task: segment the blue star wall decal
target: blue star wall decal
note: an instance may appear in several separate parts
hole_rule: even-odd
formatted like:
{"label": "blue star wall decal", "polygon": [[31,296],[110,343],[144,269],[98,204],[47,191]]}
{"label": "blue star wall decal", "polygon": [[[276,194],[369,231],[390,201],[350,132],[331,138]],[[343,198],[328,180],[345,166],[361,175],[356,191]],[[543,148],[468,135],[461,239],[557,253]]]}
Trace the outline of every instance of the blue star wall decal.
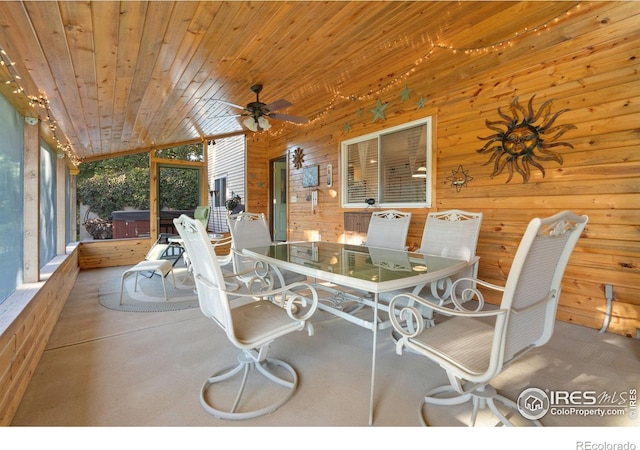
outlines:
{"label": "blue star wall decal", "polygon": [[403,101],[408,100],[410,96],[410,92],[413,91],[405,85],[405,86],[400,96],[402,102]]}
{"label": "blue star wall decal", "polygon": [[363,110],[362,108],[358,108],[356,112],[356,117],[358,117],[358,118],[362,116]]}
{"label": "blue star wall decal", "polygon": [[261,189],[264,188],[264,183],[263,181],[259,181],[257,184],[257,187]]}
{"label": "blue star wall decal", "polygon": [[351,131],[352,125],[349,123],[347,123],[344,128],[344,131],[348,133]]}
{"label": "blue star wall decal", "polygon": [[374,115],[374,117],[372,123],[375,123],[378,119],[385,120],[385,116],[384,112],[387,107],[390,104],[386,103],[383,105],[380,99],[378,98],[376,107],[374,109],[370,110]]}
{"label": "blue star wall decal", "polygon": [[417,105],[416,109],[421,109],[425,107],[425,105],[426,99],[425,99],[422,97],[420,97],[420,98],[416,104]]}

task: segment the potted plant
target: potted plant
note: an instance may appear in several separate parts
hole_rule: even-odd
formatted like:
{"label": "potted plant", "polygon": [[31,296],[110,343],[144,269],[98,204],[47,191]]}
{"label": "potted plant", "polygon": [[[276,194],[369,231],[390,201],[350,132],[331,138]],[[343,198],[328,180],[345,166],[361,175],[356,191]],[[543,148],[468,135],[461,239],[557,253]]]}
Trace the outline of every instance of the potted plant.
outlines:
{"label": "potted plant", "polygon": [[239,195],[235,195],[230,199],[225,202],[225,207],[229,212],[230,215],[241,203],[241,199]]}

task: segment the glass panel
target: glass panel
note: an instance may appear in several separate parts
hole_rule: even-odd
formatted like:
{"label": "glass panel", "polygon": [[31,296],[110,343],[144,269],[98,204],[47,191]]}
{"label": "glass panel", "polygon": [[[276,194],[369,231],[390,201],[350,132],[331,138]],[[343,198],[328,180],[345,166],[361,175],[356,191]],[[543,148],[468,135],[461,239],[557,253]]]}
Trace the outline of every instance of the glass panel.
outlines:
{"label": "glass panel", "polygon": [[78,240],[77,236],[72,236],[72,223],[71,210],[72,212],[71,203],[71,177],[70,173],[69,168],[65,167],[65,244]]}
{"label": "glass panel", "polygon": [[347,180],[347,203],[365,203],[366,199],[371,198],[378,200],[378,142],[376,138],[352,144],[347,146],[347,165],[348,169]]}
{"label": "glass panel", "polygon": [[380,137],[381,147],[381,177],[384,187],[381,194],[380,203],[426,202],[426,178],[427,174],[426,153],[426,125],[417,126],[384,135]]}
{"label": "glass panel", "polygon": [[49,145],[43,141],[40,148],[40,239],[40,267],[42,267],[50,261],[56,254],[57,232],[57,222],[56,191],[57,185],[56,180],[57,176],[56,169],[56,154],[50,150]]}
{"label": "glass panel", "polygon": [[372,248],[343,244],[319,241],[320,242],[300,242],[283,244],[267,247],[253,248],[252,250],[278,260],[327,272],[332,275],[341,275],[347,278],[369,281],[377,283],[403,279],[447,269],[461,262],[459,260],[436,256],[389,249]]}
{"label": "glass panel", "polygon": [[0,208],[2,212],[0,216],[0,304],[22,283],[23,249],[23,159],[24,145],[23,141],[24,129],[24,120],[6,100],[1,94],[0,97],[0,152]]}

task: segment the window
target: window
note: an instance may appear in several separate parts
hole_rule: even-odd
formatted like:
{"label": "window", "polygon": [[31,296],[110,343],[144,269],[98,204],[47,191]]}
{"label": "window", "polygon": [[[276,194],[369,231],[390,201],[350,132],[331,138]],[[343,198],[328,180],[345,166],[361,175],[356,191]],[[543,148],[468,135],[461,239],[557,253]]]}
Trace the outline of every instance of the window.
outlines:
{"label": "window", "polygon": [[346,208],[353,207],[361,208],[367,205],[372,198],[379,207],[431,207],[431,116],[413,122],[342,142],[341,153],[342,206]]}
{"label": "window", "polygon": [[0,291],[0,304],[7,298],[23,283],[24,239],[23,217],[24,213],[24,169],[23,165],[24,143],[24,119],[4,97],[0,94],[0,148]]}
{"label": "window", "polygon": [[56,154],[45,141],[41,141],[40,146],[40,176],[39,180],[40,186],[40,200],[39,204],[40,208],[39,251],[41,268],[49,262],[52,258],[56,256],[57,238],[57,218],[58,208],[56,196],[57,184],[56,180],[57,176],[56,168],[57,162]]}
{"label": "window", "polygon": [[213,206],[218,207],[224,207],[227,199],[226,184],[227,186],[227,179],[226,175],[221,177],[214,178],[213,201]]}

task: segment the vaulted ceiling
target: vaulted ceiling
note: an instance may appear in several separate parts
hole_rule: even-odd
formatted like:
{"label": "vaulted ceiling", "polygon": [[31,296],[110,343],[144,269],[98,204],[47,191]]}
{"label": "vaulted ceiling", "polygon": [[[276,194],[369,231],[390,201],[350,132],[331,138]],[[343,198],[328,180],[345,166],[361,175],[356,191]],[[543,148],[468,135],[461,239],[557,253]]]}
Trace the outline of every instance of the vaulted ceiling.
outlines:
{"label": "vaulted ceiling", "polygon": [[390,85],[402,83],[419,66],[421,76],[452,70],[461,53],[469,53],[469,58],[481,58],[483,51],[498,49],[522,33],[539,32],[573,7],[577,2],[551,2],[339,1],[333,2],[221,1],[81,1],[1,1],[0,6],[0,43],[3,65],[0,69],[1,92],[26,116],[39,116],[48,126],[51,135],[81,160],[231,134],[244,131],[240,108],[257,99],[250,86],[263,84],[260,101],[268,104],[283,98],[293,104],[276,112],[308,118],[310,124],[302,125],[271,119],[271,132],[287,127],[313,126],[342,101],[376,95]]}

